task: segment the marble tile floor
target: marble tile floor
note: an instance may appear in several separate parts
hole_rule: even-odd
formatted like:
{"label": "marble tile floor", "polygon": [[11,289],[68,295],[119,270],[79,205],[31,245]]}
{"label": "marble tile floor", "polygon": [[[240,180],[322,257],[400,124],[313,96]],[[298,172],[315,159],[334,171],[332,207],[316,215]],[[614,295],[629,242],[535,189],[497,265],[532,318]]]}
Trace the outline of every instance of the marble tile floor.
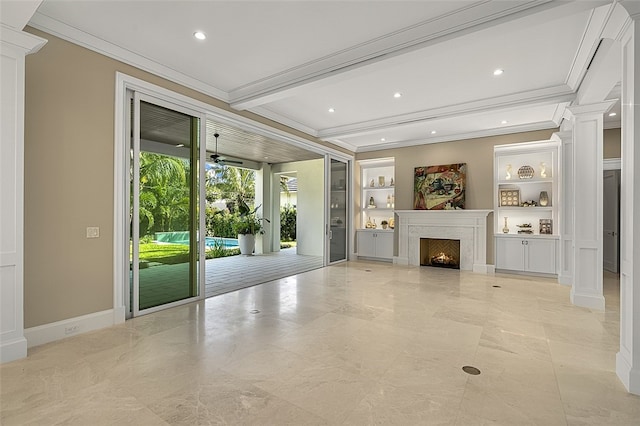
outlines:
{"label": "marble tile floor", "polygon": [[[312,271],[130,320],[121,325],[29,349],[29,358],[0,366],[0,424],[5,425],[390,425],[640,425],[640,397],[628,394],[615,375],[615,354],[618,349],[619,304],[616,276],[606,275],[607,311],[595,312],[569,304],[569,289],[549,279],[503,275],[491,276],[458,271],[367,262],[349,262]],[[467,375],[461,368],[467,364],[482,370],[480,375]]]}

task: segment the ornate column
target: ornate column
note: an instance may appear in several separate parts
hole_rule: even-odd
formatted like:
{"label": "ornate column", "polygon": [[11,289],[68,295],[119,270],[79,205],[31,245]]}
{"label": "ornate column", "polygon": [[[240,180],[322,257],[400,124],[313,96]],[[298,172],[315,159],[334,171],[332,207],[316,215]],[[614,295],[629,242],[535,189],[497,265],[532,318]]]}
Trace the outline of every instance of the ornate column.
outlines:
{"label": "ornate column", "polygon": [[629,392],[640,395],[640,248],[635,250],[635,244],[640,244],[640,172],[640,149],[635,150],[635,143],[640,140],[640,110],[634,107],[640,95],[640,3],[632,1],[625,2],[620,3],[627,10],[631,19],[622,37],[622,144],[621,167],[620,274],[620,349],[616,357],[616,373]]}
{"label": "ornate column", "polygon": [[606,101],[598,103],[568,107],[573,128],[573,174],[573,184],[567,189],[573,193],[568,195],[573,199],[573,256],[571,302],[576,305],[604,311],[602,252],[603,237],[602,232],[602,217],[603,171],[602,167],[603,149],[603,114],[611,108],[616,101]]}
{"label": "ornate column", "polygon": [[47,41],[3,24],[0,28],[0,92],[2,93],[0,115],[1,120],[0,159],[0,243],[0,322],[0,362],[6,362],[25,357],[27,353],[27,342],[24,336],[23,283],[23,230],[24,172],[24,111],[25,55],[38,51]]}

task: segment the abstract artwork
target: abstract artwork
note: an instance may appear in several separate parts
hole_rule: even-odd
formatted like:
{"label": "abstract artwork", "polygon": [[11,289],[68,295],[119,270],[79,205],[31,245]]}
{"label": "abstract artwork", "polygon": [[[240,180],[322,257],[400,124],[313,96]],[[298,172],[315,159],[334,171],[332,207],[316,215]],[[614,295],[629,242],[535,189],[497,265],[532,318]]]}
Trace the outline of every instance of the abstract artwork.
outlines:
{"label": "abstract artwork", "polygon": [[414,209],[419,210],[433,210],[464,209],[465,203],[466,169],[466,163],[423,167],[416,167],[414,170]]}

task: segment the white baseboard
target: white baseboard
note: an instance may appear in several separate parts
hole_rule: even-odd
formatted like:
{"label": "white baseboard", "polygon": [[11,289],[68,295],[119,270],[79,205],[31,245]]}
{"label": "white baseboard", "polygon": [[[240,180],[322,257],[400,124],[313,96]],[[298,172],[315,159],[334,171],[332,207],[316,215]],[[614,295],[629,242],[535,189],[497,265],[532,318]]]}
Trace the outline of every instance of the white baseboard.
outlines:
{"label": "white baseboard", "polygon": [[564,285],[571,286],[573,282],[573,280],[571,276],[569,275],[559,275],[558,278],[558,283]]}
{"label": "white baseboard", "polygon": [[[124,313],[117,312],[113,309],[103,311],[64,320],[31,328],[25,329],[24,334],[27,341],[28,348],[48,343],[72,336],[112,326],[116,324],[124,322]],[[120,315],[122,315],[123,320],[119,321]]]}
{"label": "white baseboard", "polygon": [[489,274],[494,274],[495,272],[495,267],[494,265],[484,264],[474,264],[472,270],[474,273]]}
{"label": "white baseboard", "polygon": [[10,362],[27,357],[27,340],[23,337],[7,341],[3,341],[0,345],[0,363]]}
{"label": "white baseboard", "polygon": [[628,392],[636,395],[640,395],[640,370],[634,369],[632,367],[625,358],[619,351],[616,355],[616,373],[618,377],[626,388]]}
{"label": "white baseboard", "polygon": [[394,264],[405,265],[409,265],[408,258],[406,257],[393,256],[393,262]]}
{"label": "white baseboard", "polygon": [[605,311],[605,300],[603,296],[576,294],[575,295],[573,287],[570,296],[571,303],[575,305],[587,308],[601,311]]}

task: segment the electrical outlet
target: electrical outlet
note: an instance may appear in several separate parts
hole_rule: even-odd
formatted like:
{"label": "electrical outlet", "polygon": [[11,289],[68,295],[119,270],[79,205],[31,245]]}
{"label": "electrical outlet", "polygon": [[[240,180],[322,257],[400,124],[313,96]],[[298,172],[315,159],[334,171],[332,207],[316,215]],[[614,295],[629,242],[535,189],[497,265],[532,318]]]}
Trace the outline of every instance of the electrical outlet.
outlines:
{"label": "electrical outlet", "polygon": [[86,238],[99,238],[100,234],[99,230],[101,229],[98,227],[87,227],[86,230]]}
{"label": "electrical outlet", "polygon": [[70,326],[66,326],[65,329],[65,335],[68,335],[78,333],[80,330],[80,325],[74,325]]}

